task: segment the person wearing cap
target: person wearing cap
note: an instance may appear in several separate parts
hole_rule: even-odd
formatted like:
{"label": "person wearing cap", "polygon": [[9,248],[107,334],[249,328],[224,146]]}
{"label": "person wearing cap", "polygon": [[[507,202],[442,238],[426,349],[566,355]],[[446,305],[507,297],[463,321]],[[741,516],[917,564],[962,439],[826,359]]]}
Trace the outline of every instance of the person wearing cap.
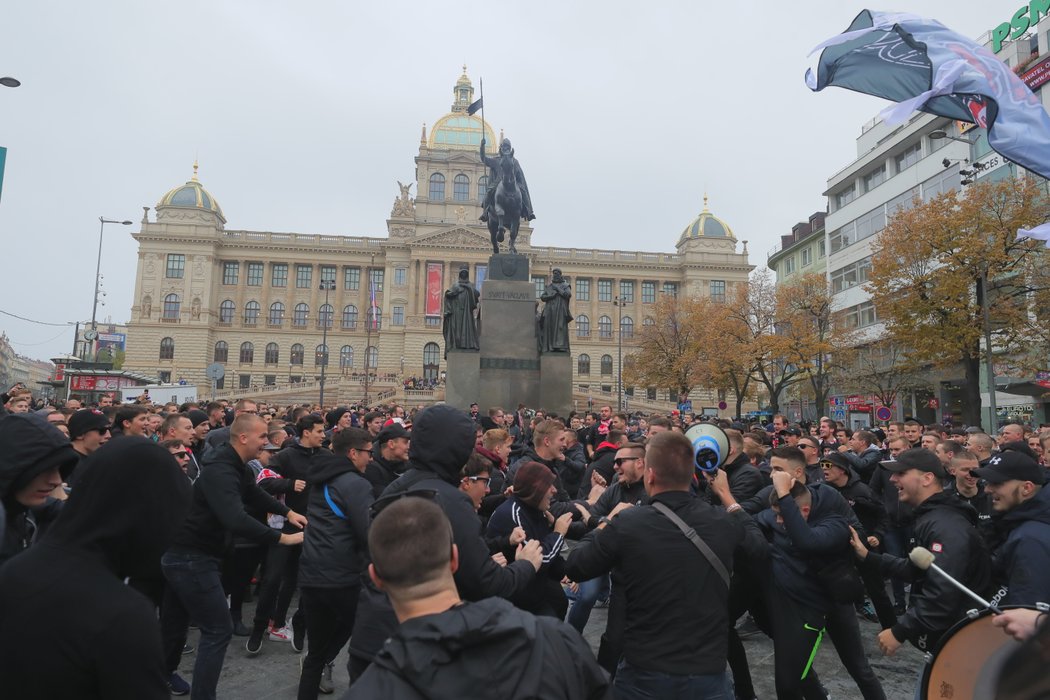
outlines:
{"label": "person wearing cap", "polygon": [[778,432],[777,435],[782,441],[778,441],[777,446],[784,446],[797,447],[798,442],[802,435],[802,431],[799,427],[792,425]]}
{"label": "person wearing cap", "polygon": [[352,414],[349,408],[344,406],[340,406],[333,409],[326,414],[325,419],[328,428],[326,432],[326,436],[328,440],[332,440],[335,434],[351,426],[352,424]]}
{"label": "person wearing cap", "polygon": [[1006,534],[1006,540],[992,553],[993,575],[998,583],[1006,586],[1007,592],[1000,605],[1034,605],[1038,603],[1050,603],[1050,577],[1046,576],[1050,568],[1050,490],[1044,489],[1046,470],[1027,455],[1017,450],[1006,449],[991,458],[987,465],[975,470],[975,475],[985,480],[985,491],[990,495],[993,509],[1000,516],[997,528],[1000,534]]}
{"label": "person wearing cap", "polygon": [[385,427],[374,437],[372,457],[367,466],[365,477],[372,484],[374,497],[378,498],[386,487],[395,481],[400,475],[406,471],[410,445],[410,432],[399,423],[392,423]]}
{"label": "person wearing cap", "polygon": [[[986,546],[977,529],[977,517],[973,508],[956,497],[943,491],[944,468],[936,454],[923,448],[912,448],[900,452],[894,461],[884,461],[881,466],[891,472],[890,481],[897,487],[900,501],[914,507],[914,536],[916,545],[924,547],[934,554],[938,566],[955,579],[980,595],[985,595],[990,587],[990,559]],[[884,575],[911,582],[911,606],[890,629],[883,630],[878,636],[878,644],[884,655],[892,655],[907,641],[923,651],[933,651],[944,633],[964,617],[971,600],[939,574],[919,569],[907,559],[870,551],[855,533],[852,542],[856,553],[866,567],[870,567]]]}
{"label": "person wearing cap", "polygon": [[[72,414],[67,423],[70,443],[82,460],[94,452],[107,442],[111,436],[110,422],[103,412],[97,409],[82,409]],[[67,476],[67,483],[72,483],[73,476],[76,472],[76,465]]]}

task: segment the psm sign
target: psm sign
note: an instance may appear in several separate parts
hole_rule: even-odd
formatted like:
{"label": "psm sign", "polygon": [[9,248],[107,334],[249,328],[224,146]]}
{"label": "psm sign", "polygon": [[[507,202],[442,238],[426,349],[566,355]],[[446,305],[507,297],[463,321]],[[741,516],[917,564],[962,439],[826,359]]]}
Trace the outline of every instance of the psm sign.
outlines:
{"label": "psm sign", "polygon": [[1050,14],[1050,0],[1034,0],[1028,4],[1023,6],[1016,11],[1009,21],[999,25],[992,30],[992,53],[997,53],[1001,50],[1003,42],[1008,38],[1012,40],[1018,38],[1039,22],[1041,18]]}

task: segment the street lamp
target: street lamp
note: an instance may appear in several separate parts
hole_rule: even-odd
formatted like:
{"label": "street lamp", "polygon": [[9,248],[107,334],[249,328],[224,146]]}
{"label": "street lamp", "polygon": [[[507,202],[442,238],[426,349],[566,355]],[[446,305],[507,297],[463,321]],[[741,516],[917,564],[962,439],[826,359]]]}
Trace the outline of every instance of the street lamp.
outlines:
{"label": "street lamp", "polygon": [[120,221],[106,219],[100,216],[99,218],[100,224],[100,229],[94,293],[91,327],[92,331],[96,331],[96,318],[98,302],[100,278],[100,268],[104,227],[106,223],[111,224],[131,225],[133,223],[129,220]]}
{"label": "street lamp", "polygon": [[615,296],[613,304],[618,308],[617,329],[617,347],[618,351],[617,370],[617,411],[622,413],[623,407],[622,365],[622,308],[626,305],[627,301],[619,296]]}
{"label": "street lamp", "polygon": [[[323,337],[322,341],[323,353],[321,360],[320,391],[319,398],[319,402],[323,411],[324,405],[324,396],[326,369],[330,355],[327,342],[327,331],[331,321],[332,315],[326,311],[321,316],[321,320],[323,331]],[[320,283],[320,289],[325,292],[325,301],[322,309],[327,309],[329,300],[329,292],[335,289],[335,279],[322,279]]]}
{"label": "street lamp", "polygon": [[939,129],[931,132],[930,131],[929,138],[933,140],[947,139],[966,143],[970,145],[974,145],[975,141],[959,137],[949,135],[944,129]]}

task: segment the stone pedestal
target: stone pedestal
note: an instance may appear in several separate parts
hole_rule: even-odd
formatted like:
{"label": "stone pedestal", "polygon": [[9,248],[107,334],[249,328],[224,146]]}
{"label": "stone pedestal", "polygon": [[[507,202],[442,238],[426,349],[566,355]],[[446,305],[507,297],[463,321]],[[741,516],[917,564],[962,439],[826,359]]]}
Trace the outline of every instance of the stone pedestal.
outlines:
{"label": "stone pedestal", "polygon": [[467,412],[471,403],[479,402],[479,364],[481,355],[478,351],[466,350],[450,350],[446,360],[447,370],[445,387],[446,393],[446,403]]}
{"label": "stone pedestal", "polygon": [[480,370],[480,409],[485,412],[489,407],[498,406],[511,411],[520,401],[529,406],[539,406],[540,364],[536,336],[536,311],[535,288],[528,280],[528,261],[522,256],[493,256],[493,264],[498,257],[512,257],[520,260],[515,276],[522,275],[523,280],[485,279],[481,295]]}
{"label": "stone pedestal", "polygon": [[572,408],[572,359],[570,353],[545,353],[540,355],[540,372],[541,376],[538,407],[563,418],[567,417]]}

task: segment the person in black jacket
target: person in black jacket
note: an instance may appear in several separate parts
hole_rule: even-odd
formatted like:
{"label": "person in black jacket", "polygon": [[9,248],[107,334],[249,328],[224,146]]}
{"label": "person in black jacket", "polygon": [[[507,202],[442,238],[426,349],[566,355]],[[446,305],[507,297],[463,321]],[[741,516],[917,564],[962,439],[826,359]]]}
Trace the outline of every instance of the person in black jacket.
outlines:
{"label": "person in black jacket", "polygon": [[422,700],[426,698],[475,698],[479,700],[520,700],[539,698],[558,700],[597,700],[609,698],[608,680],[583,639],[565,623],[550,617],[536,617],[497,597],[474,602],[465,602],[456,584],[462,557],[452,525],[436,503],[418,498],[400,498],[380,511],[370,528],[368,545],[373,560],[368,573],[377,587],[387,593],[400,624],[375,657],[375,662],[357,679],[344,699]]}
{"label": "person in black jacket", "polygon": [[316,700],[322,680],[330,693],[333,661],[348,640],[353,628],[361,581],[368,563],[367,534],[370,507],[374,500],[371,485],[364,475],[371,456],[372,436],[363,429],[347,427],[335,433],[332,442],[332,453],[320,452],[312,465],[313,482],[307,514],[310,524],[304,535],[303,552],[299,562],[299,581],[301,588],[301,607],[304,611],[308,650],[303,662],[297,700]]}
{"label": "person in black jacket", "polygon": [[605,487],[615,479],[615,471],[613,463],[618,449],[627,443],[626,434],[620,430],[610,429],[602,441],[598,442],[593,453],[592,459],[581,479],[577,497],[586,499],[592,487],[593,474],[598,473],[601,478],[598,482]]}
{"label": "person in black jacket", "polygon": [[161,562],[167,584],[162,612],[164,647],[169,671],[174,674],[182,654],[190,617],[198,624],[201,632],[193,673],[193,698],[214,699],[226,649],[232,635],[233,627],[221,581],[222,559],[232,546],[233,536],[238,535],[265,544],[297,545],[302,543],[303,533],[286,534],[270,528],[247,514],[246,506],[283,516],[299,529],[306,525],[306,518],[273,498],[257,486],[247,462],[255,457],[267,442],[267,424],[255,414],[238,416],[231,427],[230,442],[216,450],[205,464],[200,477],[194,484],[189,513]]}
{"label": "person in black jacket", "polygon": [[406,470],[411,436],[410,432],[399,423],[393,423],[383,427],[373,440],[373,456],[366,469],[365,476],[372,485],[374,497],[378,498],[386,487],[398,478]]}
{"label": "person in black jacket", "polygon": [[839,454],[847,461],[849,465],[864,483],[868,483],[879,463],[883,458],[881,449],[876,445],[877,439],[874,433],[864,430],[859,430],[850,437],[847,445],[840,445],[837,449]]}
{"label": "person in black jacket", "polygon": [[569,555],[566,574],[573,580],[588,580],[613,569],[622,583],[626,604],[626,618],[622,657],[614,681],[617,697],[672,697],[721,698],[730,696],[726,667],[728,628],[728,583],[671,519],[654,506],[659,503],[685,522],[711,549],[723,568],[732,571],[735,551],[761,552],[763,543],[750,518],[733,502],[724,510],[694,496],[691,490],[695,468],[692,445],[684,435],[668,431],[654,436],[647,444],[643,484],[653,505],[635,506],[620,503]]}
{"label": "person in black jacket", "polygon": [[[913,534],[914,510],[911,505],[899,498],[898,491],[891,479],[893,472],[880,463],[869,482],[869,486],[874,494],[882,498],[887,513],[888,523],[882,542],[882,552],[893,557],[904,558],[908,555]],[[896,616],[902,616],[907,608],[904,580],[893,577],[892,584]],[[909,446],[909,442],[902,436],[890,438],[888,445],[889,459],[894,459]]]}

